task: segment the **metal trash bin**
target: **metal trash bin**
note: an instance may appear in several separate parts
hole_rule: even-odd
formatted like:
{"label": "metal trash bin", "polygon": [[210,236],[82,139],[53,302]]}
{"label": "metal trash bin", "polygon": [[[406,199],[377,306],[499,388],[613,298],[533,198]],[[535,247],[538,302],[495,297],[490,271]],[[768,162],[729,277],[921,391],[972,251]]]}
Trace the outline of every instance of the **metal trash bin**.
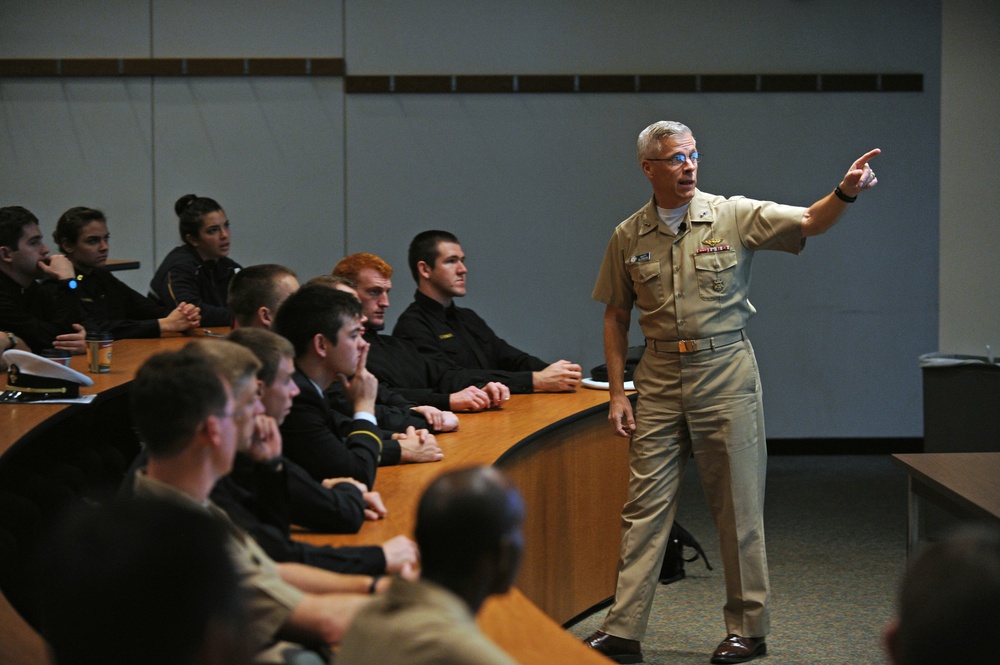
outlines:
{"label": "metal trash bin", "polygon": [[995,359],[979,356],[932,353],[920,356],[920,366],[922,370],[924,431],[924,453],[950,452],[1000,452],[1000,366]]}

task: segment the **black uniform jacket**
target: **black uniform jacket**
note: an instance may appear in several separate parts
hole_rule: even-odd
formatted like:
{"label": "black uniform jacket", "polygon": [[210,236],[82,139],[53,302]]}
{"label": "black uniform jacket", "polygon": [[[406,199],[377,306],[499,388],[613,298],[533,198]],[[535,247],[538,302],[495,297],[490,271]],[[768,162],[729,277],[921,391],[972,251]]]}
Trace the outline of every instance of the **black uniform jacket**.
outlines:
{"label": "black uniform jacket", "polygon": [[339,429],[335,412],[330,407],[325,397],[305,374],[296,369],[293,379],[301,392],[293,400],[292,409],[280,427],[285,456],[302,467],[316,480],[340,477],[351,477],[373,489],[378,465],[399,463],[400,449],[398,442],[390,440],[383,441],[378,427],[363,419],[352,420],[350,431],[343,435]]}
{"label": "black uniform jacket", "polygon": [[74,332],[72,324],[84,324],[85,315],[76,289],[71,289],[67,280],[56,282],[34,282],[25,288],[5,274],[0,272],[0,330],[12,332],[23,340],[33,352],[38,353],[53,346],[53,342],[58,335]]}
{"label": "black uniform jacket", "polygon": [[416,404],[432,406],[442,410],[451,410],[450,394],[471,386],[481,387],[492,381],[504,383],[511,378],[510,373],[491,370],[465,369],[451,362],[442,362],[438,355],[424,354],[419,347],[409,340],[365,330],[365,339],[370,345],[366,366],[379,380],[380,386],[385,385]]}
{"label": "black uniform jacket", "polygon": [[414,300],[401,315],[393,330],[393,336],[413,342],[422,353],[442,363],[465,369],[492,370],[496,381],[504,382],[513,393],[529,393],[533,391],[531,372],[546,369],[548,363],[514,347],[498,336],[473,310],[452,305],[446,308],[431,298],[417,291]]}
{"label": "black uniform jacket", "polygon": [[89,274],[82,276],[79,286],[79,295],[85,314],[85,326],[88,331],[110,332],[114,339],[143,338],[154,338],[160,336],[159,319],[167,316],[172,309],[154,302],[131,288],[105,269],[96,269]]}
{"label": "black uniform jacket", "polygon": [[201,324],[207,326],[231,326],[232,317],[227,305],[228,287],[232,278],[242,267],[227,257],[205,262],[191,245],[183,245],[175,248],[166,256],[156,272],[150,284],[150,298],[172,309],[183,301],[201,308]]}

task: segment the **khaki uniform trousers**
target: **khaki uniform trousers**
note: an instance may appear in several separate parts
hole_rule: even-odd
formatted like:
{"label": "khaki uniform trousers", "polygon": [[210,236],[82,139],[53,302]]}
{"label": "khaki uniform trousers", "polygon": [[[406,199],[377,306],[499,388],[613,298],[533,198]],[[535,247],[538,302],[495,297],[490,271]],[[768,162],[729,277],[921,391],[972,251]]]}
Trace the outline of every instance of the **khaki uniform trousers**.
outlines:
{"label": "khaki uniform trousers", "polygon": [[692,450],[705,495],[719,533],[727,596],[724,613],[728,632],[750,637],[766,636],[770,627],[767,606],[770,591],[767,568],[763,524],[766,445],[758,367],[749,341],[745,339],[726,346],[687,353],[658,352],[648,347],[633,377],[639,394],[636,415],[637,428],[630,445],[631,474],[628,499],[622,511],[622,540],[616,597],[601,630],[614,636],[639,640],[644,636],[671,526],[677,511],[676,495]]}

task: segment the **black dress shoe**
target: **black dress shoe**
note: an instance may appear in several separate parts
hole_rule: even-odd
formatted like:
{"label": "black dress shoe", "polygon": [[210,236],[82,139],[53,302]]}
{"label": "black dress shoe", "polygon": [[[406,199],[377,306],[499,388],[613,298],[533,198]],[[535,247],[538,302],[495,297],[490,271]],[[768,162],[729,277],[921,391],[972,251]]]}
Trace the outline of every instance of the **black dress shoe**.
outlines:
{"label": "black dress shoe", "polygon": [[641,663],[643,659],[640,641],[627,639],[609,635],[601,631],[597,631],[583,641],[586,645],[610,659],[618,663],[627,664]]}
{"label": "black dress shoe", "polygon": [[730,634],[718,645],[711,658],[711,663],[718,664],[743,663],[765,655],[767,651],[765,637],[746,637]]}

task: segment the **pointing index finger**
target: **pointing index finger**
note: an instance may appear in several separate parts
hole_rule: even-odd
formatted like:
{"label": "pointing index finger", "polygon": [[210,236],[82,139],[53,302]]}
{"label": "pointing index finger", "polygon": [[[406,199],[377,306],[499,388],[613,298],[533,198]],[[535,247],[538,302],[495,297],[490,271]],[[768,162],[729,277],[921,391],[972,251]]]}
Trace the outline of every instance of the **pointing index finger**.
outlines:
{"label": "pointing index finger", "polygon": [[863,169],[868,162],[872,159],[877,156],[881,153],[881,149],[876,148],[866,153],[855,162],[854,168],[859,169]]}

